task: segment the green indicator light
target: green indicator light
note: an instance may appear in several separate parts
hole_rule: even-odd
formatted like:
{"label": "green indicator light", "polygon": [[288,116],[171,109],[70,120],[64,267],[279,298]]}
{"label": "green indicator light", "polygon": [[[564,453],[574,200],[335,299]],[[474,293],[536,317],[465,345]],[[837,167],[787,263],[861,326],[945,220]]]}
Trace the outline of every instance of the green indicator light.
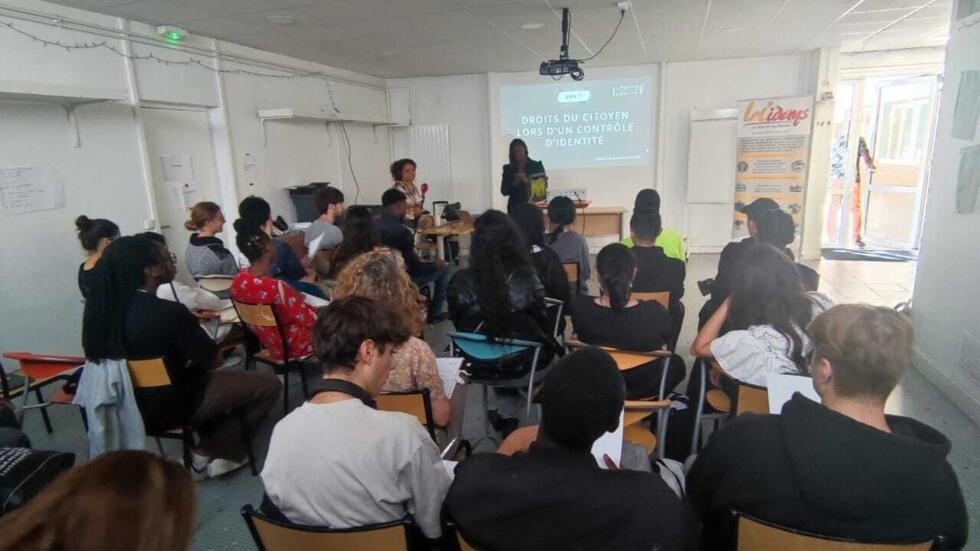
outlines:
{"label": "green indicator light", "polygon": [[182,37],[181,33],[175,31],[172,31],[165,33],[164,38],[168,41],[172,43],[176,43],[180,41]]}

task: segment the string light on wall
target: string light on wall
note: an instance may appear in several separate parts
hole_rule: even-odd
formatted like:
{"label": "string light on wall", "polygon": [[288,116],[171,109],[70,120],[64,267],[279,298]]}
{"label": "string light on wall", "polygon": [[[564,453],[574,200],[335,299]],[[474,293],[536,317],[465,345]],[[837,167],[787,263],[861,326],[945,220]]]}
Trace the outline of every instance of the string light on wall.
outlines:
{"label": "string light on wall", "polygon": [[[150,53],[144,55],[138,54],[128,54],[106,41],[77,42],[71,43],[47,39],[26,31],[10,21],[0,20],[0,28],[6,28],[46,47],[62,48],[67,52],[82,50],[105,49],[120,57],[134,61],[150,61],[167,66],[195,66],[218,74],[282,80],[310,79],[323,81],[325,83],[331,108],[337,114],[342,113],[337,107],[331,83],[332,79],[325,73],[320,71],[306,72],[282,73],[278,74],[239,68],[226,69],[214,67],[212,63],[217,60],[217,56],[197,57],[189,54],[186,60],[169,59]],[[172,27],[161,27],[157,30],[165,29],[167,33],[160,36],[169,44],[177,44],[186,36],[186,32]],[[241,60],[232,63],[242,64]]]}

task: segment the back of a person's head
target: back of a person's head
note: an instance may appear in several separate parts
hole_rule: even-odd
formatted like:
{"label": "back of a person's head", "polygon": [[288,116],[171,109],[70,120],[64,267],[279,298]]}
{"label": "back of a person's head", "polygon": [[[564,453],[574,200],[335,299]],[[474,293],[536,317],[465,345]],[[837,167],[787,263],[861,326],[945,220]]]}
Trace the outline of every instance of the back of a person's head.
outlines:
{"label": "back of a person's head", "polygon": [[133,235],[133,237],[137,237],[149,240],[154,242],[160,245],[166,246],[167,244],[165,237],[161,234],[157,232],[150,231],[146,231]]}
{"label": "back of a person's head", "polygon": [[845,304],[835,306],[817,316],[809,325],[809,332],[814,344],[814,363],[824,359],[831,364],[833,375],[833,390],[837,396],[847,398],[864,398],[883,403],[899,382],[906,369],[910,366],[912,353],[913,327],[908,317],[892,309],[864,304]]}
{"label": "back of a person's head", "polygon": [[322,365],[325,372],[330,373],[340,370],[349,371],[355,369],[359,351],[362,343],[369,340],[379,347],[387,345],[397,345],[407,340],[410,335],[407,325],[390,306],[380,301],[360,296],[349,296],[334,301],[320,310],[313,331],[313,340],[316,355]]}
{"label": "back of a person's head", "polygon": [[125,353],[122,344],[122,325],[124,316],[133,296],[145,283],[146,276],[145,268],[159,264],[162,260],[162,252],[158,242],[142,237],[129,236],[116,239],[105,250],[100,261],[93,270],[92,279],[84,308],[82,337],[83,347],[87,358],[95,360],[124,357]]}
{"label": "back of a person's head", "polygon": [[596,269],[600,285],[603,291],[609,299],[611,307],[616,310],[620,310],[626,306],[630,299],[633,278],[636,268],[636,263],[634,255],[625,245],[618,243],[613,243],[602,248],[597,256],[596,263]]}
{"label": "back of a person's head", "polygon": [[261,224],[257,224],[255,219],[243,217],[238,219],[234,222],[234,228],[236,231],[236,245],[240,251],[250,262],[254,262],[263,256],[271,239],[261,228]]}
{"label": "back of a person's head", "polygon": [[76,229],[79,240],[84,250],[89,252],[93,252],[97,250],[102,239],[106,239],[113,240],[120,236],[120,231],[117,225],[111,221],[106,219],[91,219],[84,215],[80,215],[75,222]]}
{"label": "back of a person's head", "polygon": [[190,218],[184,224],[186,229],[193,231],[197,231],[203,228],[207,222],[217,217],[221,210],[219,205],[213,202],[207,201],[197,203],[190,209]]}
{"label": "back of a person's head", "polygon": [[391,188],[382,193],[382,206],[386,209],[401,202],[406,202],[407,200],[406,194],[396,188]]}
{"label": "back of a person's head", "polygon": [[357,220],[373,221],[373,216],[369,208],[361,206],[353,206],[348,209],[346,213],[345,219],[347,223]]}
{"label": "back of a person's head", "polygon": [[423,322],[420,311],[418,290],[404,269],[400,268],[390,253],[386,251],[377,252],[366,252],[355,257],[340,271],[333,294],[334,299],[356,296],[370,298],[387,304],[406,325],[412,335],[417,335],[421,333]]}
{"label": "back of a person's head", "polygon": [[484,330],[492,336],[499,336],[506,330],[505,319],[510,311],[508,281],[518,269],[527,268],[533,271],[529,250],[525,245],[519,230],[511,218],[504,213],[496,210],[488,210],[475,221],[471,244],[470,268],[477,285],[477,293],[485,324]]}
{"label": "back of a person's head", "polygon": [[523,203],[518,205],[513,209],[510,214],[514,221],[521,231],[528,247],[535,245],[544,246],[544,216],[539,208],[529,203]]}
{"label": "back of a person's head", "polygon": [[634,212],[630,220],[630,229],[636,238],[644,242],[655,242],[662,230],[662,223],[660,214],[655,210],[651,208],[638,208]]}
{"label": "back of a person's head", "polygon": [[331,205],[340,204],[344,203],[344,195],[339,189],[329,186],[324,186],[317,189],[314,195],[314,203],[318,213],[324,214]]}
{"label": "back of a person's head", "polygon": [[549,220],[553,223],[560,226],[566,226],[572,224],[575,219],[576,213],[574,201],[570,198],[565,196],[555,196],[548,204],[547,212]]}
{"label": "back of a person's head", "polygon": [[625,398],[625,387],[623,379],[613,358],[606,352],[594,347],[587,347],[568,354],[549,370],[535,401],[541,404],[541,431],[549,441],[564,448],[576,451],[588,451],[596,439],[617,427]]}
{"label": "back of a person's head", "polygon": [[634,209],[652,209],[659,213],[661,204],[661,199],[659,193],[653,189],[647,188],[639,191],[635,198],[634,205]]}
{"label": "back of a person's head", "polygon": [[240,202],[238,209],[240,218],[247,220],[252,224],[260,227],[266,223],[271,217],[271,208],[268,202],[263,198],[256,196],[248,196]]}
{"label": "back of a person's head", "polygon": [[0,523],[0,549],[15,549],[27,551],[184,551],[189,549],[194,532],[196,501],[194,482],[182,466],[145,451],[126,450],[106,453],[60,476],[22,508],[9,513]]}
{"label": "back of a person's head", "polygon": [[770,244],[780,249],[784,248],[794,241],[795,237],[795,223],[791,215],[784,211],[779,209],[766,212],[760,215],[756,222],[757,232],[757,238],[761,242]]}

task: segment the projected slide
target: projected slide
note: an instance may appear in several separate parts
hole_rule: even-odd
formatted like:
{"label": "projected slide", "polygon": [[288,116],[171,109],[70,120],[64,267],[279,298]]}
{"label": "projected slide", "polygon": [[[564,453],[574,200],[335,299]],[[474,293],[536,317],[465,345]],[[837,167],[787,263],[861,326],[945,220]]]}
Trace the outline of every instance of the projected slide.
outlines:
{"label": "projected slide", "polygon": [[543,161],[547,169],[644,165],[648,163],[650,152],[650,123],[654,92],[651,78],[637,78],[580,82],[569,81],[536,85],[500,86],[499,93],[500,132],[508,139],[521,138],[527,143],[532,158]]}

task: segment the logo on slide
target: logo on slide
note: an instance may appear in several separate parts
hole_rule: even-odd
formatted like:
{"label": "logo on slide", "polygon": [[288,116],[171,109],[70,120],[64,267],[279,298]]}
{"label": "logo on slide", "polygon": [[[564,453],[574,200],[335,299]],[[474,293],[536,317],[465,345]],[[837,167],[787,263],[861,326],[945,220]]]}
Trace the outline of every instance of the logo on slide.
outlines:
{"label": "logo on slide", "polygon": [[574,90],[572,91],[564,91],[559,93],[558,98],[558,103],[580,103],[589,101],[591,93],[589,90]]}

